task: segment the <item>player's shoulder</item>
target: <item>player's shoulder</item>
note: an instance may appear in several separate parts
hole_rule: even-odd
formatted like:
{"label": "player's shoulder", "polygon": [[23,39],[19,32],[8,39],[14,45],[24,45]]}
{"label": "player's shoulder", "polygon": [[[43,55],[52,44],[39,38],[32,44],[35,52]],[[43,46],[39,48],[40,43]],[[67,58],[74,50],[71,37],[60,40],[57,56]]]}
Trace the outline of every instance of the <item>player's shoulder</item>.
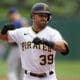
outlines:
{"label": "player's shoulder", "polygon": [[18,33],[22,34],[20,33],[24,32],[29,32],[30,31],[30,27],[23,27],[19,28],[11,31]]}
{"label": "player's shoulder", "polygon": [[27,31],[31,28],[29,27],[22,27],[20,28],[15,30],[18,31]]}
{"label": "player's shoulder", "polygon": [[48,26],[47,25],[46,30],[53,33],[58,32],[60,32],[58,30],[50,26]]}

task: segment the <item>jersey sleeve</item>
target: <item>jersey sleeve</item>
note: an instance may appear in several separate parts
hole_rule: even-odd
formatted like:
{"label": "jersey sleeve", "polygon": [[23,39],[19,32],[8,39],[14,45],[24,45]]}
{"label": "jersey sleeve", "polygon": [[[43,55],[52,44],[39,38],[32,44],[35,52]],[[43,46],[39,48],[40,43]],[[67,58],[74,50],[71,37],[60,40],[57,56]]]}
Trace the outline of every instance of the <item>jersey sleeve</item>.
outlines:
{"label": "jersey sleeve", "polygon": [[16,35],[17,37],[16,30],[11,30],[13,31],[8,31],[8,42],[17,42]]}
{"label": "jersey sleeve", "polygon": [[59,41],[63,40],[63,38],[59,31],[55,30],[53,34],[52,35],[52,41],[56,42]]}

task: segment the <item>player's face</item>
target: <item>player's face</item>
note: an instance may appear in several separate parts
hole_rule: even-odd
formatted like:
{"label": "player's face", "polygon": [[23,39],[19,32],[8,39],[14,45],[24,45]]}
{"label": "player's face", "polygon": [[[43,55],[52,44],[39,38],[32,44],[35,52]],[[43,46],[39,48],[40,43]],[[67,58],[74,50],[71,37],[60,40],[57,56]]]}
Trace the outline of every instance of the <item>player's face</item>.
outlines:
{"label": "player's face", "polygon": [[16,18],[16,13],[12,13],[14,14],[9,14],[8,17],[9,21],[14,21]]}
{"label": "player's face", "polygon": [[36,13],[38,14],[33,14],[33,20],[34,24],[38,26],[38,27],[42,29],[43,28],[45,27],[48,19],[48,14],[44,13]]}

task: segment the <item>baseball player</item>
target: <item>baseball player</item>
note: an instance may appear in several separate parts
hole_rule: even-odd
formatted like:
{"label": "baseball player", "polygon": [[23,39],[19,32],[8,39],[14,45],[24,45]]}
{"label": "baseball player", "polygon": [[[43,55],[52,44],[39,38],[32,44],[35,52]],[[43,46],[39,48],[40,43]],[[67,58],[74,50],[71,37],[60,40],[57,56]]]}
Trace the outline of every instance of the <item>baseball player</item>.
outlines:
{"label": "baseball player", "polygon": [[34,4],[31,10],[31,17],[33,21],[33,23],[32,27],[24,28],[17,29],[12,31],[8,31],[8,33],[4,35],[0,34],[0,39],[3,40],[7,40],[9,42],[16,42],[18,45],[20,53],[21,60],[23,71],[24,69],[24,75],[23,80],[57,80],[55,70],[55,59],[56,51],[58,51],[63,55],[67,55],[69,52],[68,44],[67,43],[62,37],[60,33],[55,29],[51,28],[51,27],[46,25],[46,24],[49,20],[51,15],[51,12],[50,12],[47,4],[43,3],[37,3],[35,4]]}
{"label": "baseball player", "polygon": [[[22,78],[21,74],[22,68],[21,67],[21,63],[20,56],[17,45],[16,43],[11,43],[10,45],[10,49],[8,58],[7,63],[8,61],[7,66],[8,70],[7,71],[8,80],[22,80],[21,76]],[[8,22],[9,20],[8,24],[4,26],[7,26],[8,25],[9,28],[9,25],[12,26],[13,29],[16,29],[26,26],[26,27],[29,26],[28,20],[27,20],[22,17],[21,16],[17,10],[15,9],[17,8],[11,7],[13,8],[9,8],[8,11],[7,18],[8,16]]]}

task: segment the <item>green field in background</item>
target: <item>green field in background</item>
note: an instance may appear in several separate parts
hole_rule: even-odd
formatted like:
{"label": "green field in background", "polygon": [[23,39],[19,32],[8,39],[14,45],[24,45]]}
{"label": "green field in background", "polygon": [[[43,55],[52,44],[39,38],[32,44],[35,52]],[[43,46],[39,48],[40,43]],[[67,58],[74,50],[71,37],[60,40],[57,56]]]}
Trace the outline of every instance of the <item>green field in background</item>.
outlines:
{"label": "green field in background", "polygon": [[[59,80],[69,80],[67,79],[72,80],[80,80],[80,62],[78,61],[58,61],[60,60],[56,61],[56,71],[58,79]],[[6,75],[6,66],[7,66],[5,62],[6,61],[0,61],[0,77],[5,77]]]}
{"label": "green field in background", "polygon": [[59,79],[60,80],[69,80],[67,79],[72,80],[80,80],[80,61],[57,61],[56,64],[56,70],[57,76]]}
{"label": "green field in background", "polygon": [[5,61],[0,61],[0,77],[5,77],[6,76],[7,66]]}

